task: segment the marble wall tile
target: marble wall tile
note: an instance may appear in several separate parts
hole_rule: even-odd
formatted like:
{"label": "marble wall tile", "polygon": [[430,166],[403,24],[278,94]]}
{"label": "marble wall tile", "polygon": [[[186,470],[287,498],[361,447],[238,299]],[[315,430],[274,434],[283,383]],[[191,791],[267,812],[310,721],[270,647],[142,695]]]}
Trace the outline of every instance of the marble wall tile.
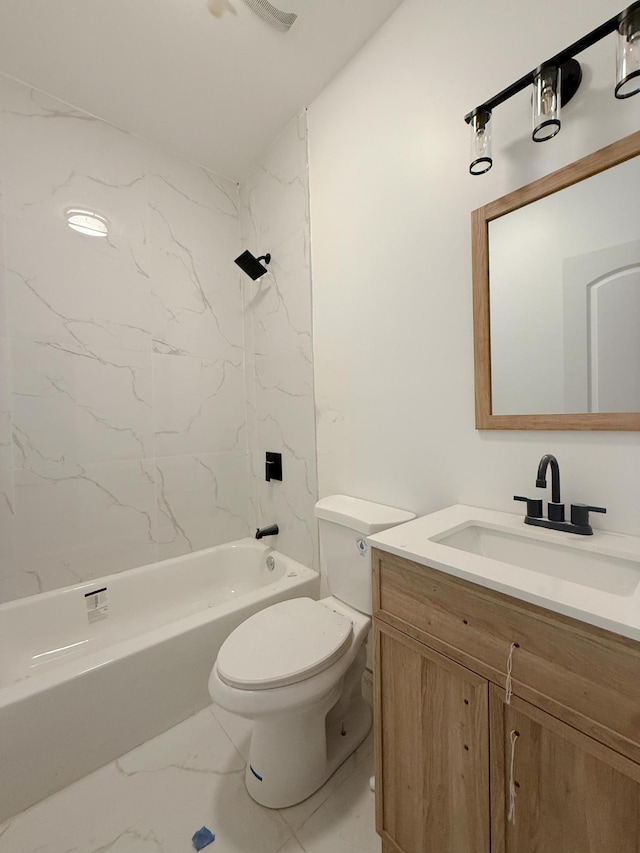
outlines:
{"label": "marble wall tile", "polygon": [[309,192],[308,187],[306,115],[302,113],[290,123],[240,184],[240,197],[245,214],[242,218],[242,241],[248,248],[255,247],[262,254],[268,251],[272,252],[303,226],[309,227]]}
{"label": "marble wall tile", "polygon": [[13,471],[0,469],[0,602],[13,599],[17,594],[17,583],[15,561],[15,501],[13,483]]}
{"label": "marble wall tile", "polygon": [[5,338],[0,337],[0,471],[9,470],[13,467],[12,460],[12,428],[11,405],[11,357],[10,342]]}
{"label": "marble wall tile", "polygon": [[[90,349],[95,345],[146,352],[151,349],[149,275],[131,251],[117,248],[113,242],[74,233],[61,218],[41,229],[32,217],[29,223],[15,221],[7,226],[7,239],[12,245],[7,254],[6,279],[9,333],[11,337],[79,344]],[[34,239],[38,248],[34,251]]]}
{"label": "marble wall tile", "polygon": [[[249,516],[241,273],[232,261],[241,252],[238,186],[117,128],[0,74],[0,602],[138,565],[247,534]],[[98,211],[109,221],[109,237],[96,239],[69,230],[63,213],[71,206]]]}
{"label": "marble wall tile", "polygon": [[239,270],[232,262],[238,253],[239,216],[236,186],[186,163],[178,170],[174,162],[163,162],[158,157],[157,172],[150,175],[149,247],[152,273],[153,325],[154,348],[157,352],[198,356],[205,358],[238,358],[242,351],[242,309]]}
{"label": "marble wall tile", "polygon": [[17,594],[25,595],[44,591],[102,575],[153,562],[157,552],[155,533],[155,468],[151,460],[64,466],[52,465],[49,471],[43,467],[37,472],[20,468],[14,472],[17,568],[20,580]]}
{"label": "marble wall tile", "polygon": [[255,364],[256,390],[256,414],[258,429],[258,439],[260,443],[277,441],[297,455],[307,458],[315,457],[315,422],[312,367],[305,352],[296,351],[269,356],[256,357]]}
{"label": "marble wall tile", "polygon": [[92,463],[153,456],[153,429],[151,373],[151,354],[92,347],[91,352],[76,344],[34,343],[15,339],[13,343],[13,425],[16,466],[39,470],[41,463],[64,465],[71,463]]}
{"label": "marble wall tile", "polygon": [[247,514],[248,494],[247,458],[245,453],[216,453],[190,456],[167,457],[157,460],[157,503],[159,558],[163,559],[245,537],[249,534]]}
{"label": "marble wall tile", "polygon": [[307,356],[312,377],[312,342],[311,331],[312,325],[310,276],[309,233],[303,230],[299,230],[280,246],[269,267],[270,273],[259,281],[259,286],[251,296],[249,306],[253,314],[254,347],[257,354],[273,354],[301,349]]}
{"label": "marble wall tile", "polygon": [[[276,521],[281,529],[275,547],[308,565],[319,567],[318,543],[314,507],[317,497],[311,301],[310,234],[309,230],[306,121],[303,113],[281,135],[240,185],[241,208],[240,212],[243,246],[255,252],[271,251],[270,273],[257,282],[244,282],[245,361],[246,371],[248,438],[252,461],[251,474],[251,519],[259,526]],[[264,475],[264,453],[268,450],[281,452],[283,456],[283,482],[266,483]]]}
{"label": "marble wall tile", "polygon": [[[35,340],[64,341],[146,350],[150,344],[149,316],[150,300],[149,277],[137,256],[143,254],[147,197],[145,144],[135,137],[6,78],[0,76],[0,120],[2,127],[0,146],[4,168],[3,177],[9,335]],[[63,212],[70,207],[93,208],[109,219],[109,238],[103,239],[89,238],[67,228]]]}
{"label": "marble wall tile", "polygon": [[[2,172],[0,168],[0,339],[6,338],[7,332],[6,290],[5,256],[5,221],[4,208],[5,206],[4,197]],[[0,383],[2,380],[2,374],[0,374]]]}
{"label": "marble wall tile", "polygon": [[165,355],[153,355],[154,405],[156,456],[163,456],[245,450],[245,419],[243,366],[241,358],[237,363],[222,360],[206,361],[189,357]]}
{"label": "marble wall tile", "polygon": [[[278,550],[306,565],[318,568],[316,553],[318,545],[317,530],[314,509],[317,498],[316,467],[315,457],[308,459],[297,457],[286,447],[282,450],[283,480],[266,482],[264,475],[264,452],[252,453],[252,482],[251,499],[252,521],[257,528],[276,522],[279,527],[279,533],[273,544]],[[277,446],[272,443],[265,446]]]}

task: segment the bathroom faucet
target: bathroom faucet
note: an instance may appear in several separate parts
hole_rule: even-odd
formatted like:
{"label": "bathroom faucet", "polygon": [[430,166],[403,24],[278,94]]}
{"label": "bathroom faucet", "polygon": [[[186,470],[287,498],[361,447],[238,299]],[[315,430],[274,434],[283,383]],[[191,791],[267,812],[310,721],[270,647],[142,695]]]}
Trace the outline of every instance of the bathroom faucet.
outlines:
{"label": "bathroom faucet", "polygon": [[276,535],[280,532],[277,524],[273,524],[262,528],[258,528],[256,531],[255,538],[260,539],[266,536]]}
{"label": "bathroom faucet", "polygon": [[536,487],[545,489],[547,485],[546,474],[548,467],[551,467],[552,491],[552,498],[548,505],[548,518],[553,521],[564,522],[564,504],[561,503],[560,490],[560,476],[559,465],[556,457],[550,454],[545,454],[541,459],[538,467],[536,483]]}
{"label": "bathroom faucet", "polygon": [[583,535],[593,535],[593,530],[589,522],[589,511],[606,513],[606,508],[590,506],[583,504],[571,504],[570,521],[565,521],[565,506],[561,503],[559,466],[557,459],[552,454],[546,454],[541,458],[538,468],[536,482],[536,487],[544,489],[547,485],[546,472],[551,466],[552,495],[548,505],[548,519],[543,519],[543,501],[539,499],[534,499],[521,496],[514,496],[514,500],[525,501],[527,505],[527,512],[524,520],[526,524]]}

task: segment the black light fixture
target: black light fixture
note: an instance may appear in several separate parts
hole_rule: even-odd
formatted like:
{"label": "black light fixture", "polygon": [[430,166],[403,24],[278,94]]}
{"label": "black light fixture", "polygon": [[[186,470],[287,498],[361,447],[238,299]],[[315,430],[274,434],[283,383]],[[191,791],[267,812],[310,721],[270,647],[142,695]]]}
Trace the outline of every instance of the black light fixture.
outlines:
{"label": "black light fixture", "polygon": [[[618,46],[615,97],[620,99],[629,97],[640,92],[640,0],[629,7],[533,70],[467,114],[465,120],[471,129],[471,154],[469,172],[474,175],[486,173],[492,167],[491,134],[487,135],[487,130],[494,108],[529,86],[533,84],[533,140],[537,142],[548,141],[559,132],[561,125],[560,113],[561,107],[569,102],[580,86],[582,75],[580,64],[574,57],[612,32],[617,32]],[[488,154],[483,152],[489,144]]]}

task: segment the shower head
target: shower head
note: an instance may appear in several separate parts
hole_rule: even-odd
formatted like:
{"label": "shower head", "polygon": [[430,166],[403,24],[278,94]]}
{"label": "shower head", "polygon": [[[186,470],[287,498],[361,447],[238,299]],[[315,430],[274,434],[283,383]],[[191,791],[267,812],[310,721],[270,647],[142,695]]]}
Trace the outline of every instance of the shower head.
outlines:
{"label": "shower head", "polygon": [[268,253],[258,258],[255,257],[250,251],[246,250],[239,257],[235,259],[235,263],[248,275],[255,281],[269,271],[260,261],[264,260],[265,264],[269,264],[272,256]]}

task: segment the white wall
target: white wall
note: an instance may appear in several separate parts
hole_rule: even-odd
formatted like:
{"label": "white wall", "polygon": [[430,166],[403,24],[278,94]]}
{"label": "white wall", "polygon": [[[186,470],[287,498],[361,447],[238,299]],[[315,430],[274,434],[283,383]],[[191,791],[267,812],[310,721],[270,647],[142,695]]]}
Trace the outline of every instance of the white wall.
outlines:
{"label": "white wall", "polygon": [[[249,530],[248,475],[240,273],[232,263],[241,245],[237,187],[104,122],[0,76],[0,164],[5,262],[0,264],[0,592],[0,601],[72,583],[244,536]],[[94,207],[109,219],[112,231],[106,241],[84,237],[68,229],[62,213],[70,206]]]}
{"label": "white wall", "polygon": [[587,6],[579,0],[542,0],[534,5],[492,0],[483,3],[405,0],[396,13],[312,105],[309,112],[311,217],[314,298],[314,341],[320,495],[341,491],[424,513],[457,502],[521,511],[511,500],[514,493],[535,494],[535,469],[542,453],[556,453],[561,467],[564,499],[608,506],[608,515],[596,517],[597,526],[640,534],[640,437],[636,433],[478,432],[474,426],[471,284],[470,212],[479,206],[640,128],[640,96],[621,103],[612,97],[615,43],[613,35],[583,55],[584,85],[564,113],[564,128],[555,140],[538,146],[530,141],[530,95],[525,91],[494,111],[494,169],[483,177],[468,176],[468,133],[463,114],[620,10],[618,0],[596,0]]}
{"label": "white wall", "polygon": [[[252,520],[256,526],[278,523],[279,536],[268,541],[279,550],[309,566],[318,567],[317,526],[314,516],[317,488],[312,338],[308,163],[306,116],[304,112],[294,120],[272,144],[240,184],[242,244],[257,256],[270,252],[272,256],[268,274],[255,282],[243,277],[249,449],[252,463],[250,488]],[[283,459],[283,480],[266,483],[265,477],[265,451],[281,452]]]}

